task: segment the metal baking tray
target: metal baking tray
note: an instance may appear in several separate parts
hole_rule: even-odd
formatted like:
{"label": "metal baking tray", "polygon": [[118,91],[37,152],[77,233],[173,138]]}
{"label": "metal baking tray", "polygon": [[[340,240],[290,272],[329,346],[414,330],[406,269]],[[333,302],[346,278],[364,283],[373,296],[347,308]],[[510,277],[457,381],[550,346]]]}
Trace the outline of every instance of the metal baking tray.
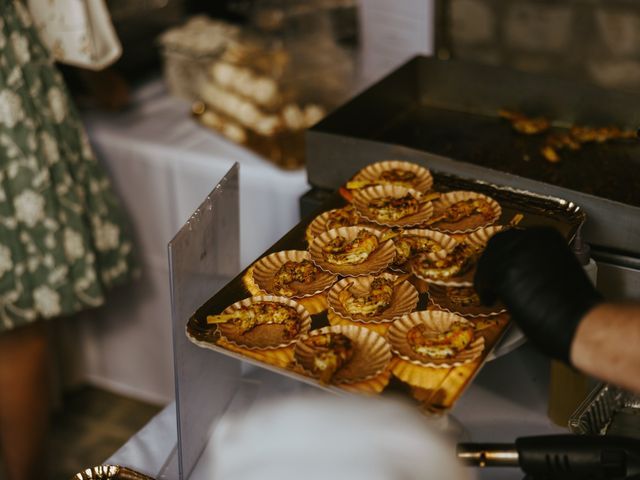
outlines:
{"label": "metal baking tray", "polygon": [[569,420],[569,427],[572,433],[590,435],[619,435],[640,438],[640,397],[611,385],[601,384],[594,389],[571,416]]}
{"label": "metal baking tray", "polygon": [[581,205],[589,217],[584,232],[585,239],[593,245],[640,256],[640,153],[640,143],[633,141],[586,145],[578,152],[561,151],[562,161],[551,165],[540,156],[539,149],[544,136],[526,136],[514,132],[508,122],[498,117],[499,109],[508,108],[530,115],[541,115],[553,120],[554,129],[562,130],[573,124],[600,126],[614,125],[621,128],[634,129],[640,126],[640,95],[604,89],[592,85],[473,63],[417,56],[318,123],[307,133],[307,165],[310,184],[333,190],[374,158],[401,159],[423,164],[433,170],[567,199]]}
{"label": "metal baking tray", "polygon": [[[547,225],[557,228],[567,239],[571,239],[584,222],[584,212],[576,204],[562,199],[534,194],[509,187],[502,187],[485,182],[468,180],[451,175],[434,173],[434,188],[439,191],[460,190],[472,190],[482,192],[498,200],[504,211],[499,223],[506,223],[517,213],[524,214],[520,225]],[[250,267],[242,272],[205,303],[192,315],[187,324],[187,335],[196,345],[256,364],[279,373],[325,388],[315,380],[283,367],[265,363],[219,346],[214,327],[206,325],[206,315],[219,313],[234,302],[251,296],[243,280]],[[485,336],[486,348],[480,362],[449,369],[439,369],[433,388],[421,393],[420,401],[423,407],[436,412],[446,411],[453,405],[481,367],[487,356],[503,335],[508,325],[505,313],[505,318],[499,328]],[[308,225],[320,211],[302,221],[267,251],[264,255],[281,250],[306,249],[305,232]],[[326,310],[312,316],[312,330],[329,325]],[[408,386],[393,378],[384,391],[411,393]],[[321,211],[345,205],[346,201],[335,192]],[[428,306],[428,295],[422,292],[417,309],[422,310]],[[370,157],[369,162],[377,161],[380,157]],[[328,387],[333,390],[340,391],[338,387]]]}

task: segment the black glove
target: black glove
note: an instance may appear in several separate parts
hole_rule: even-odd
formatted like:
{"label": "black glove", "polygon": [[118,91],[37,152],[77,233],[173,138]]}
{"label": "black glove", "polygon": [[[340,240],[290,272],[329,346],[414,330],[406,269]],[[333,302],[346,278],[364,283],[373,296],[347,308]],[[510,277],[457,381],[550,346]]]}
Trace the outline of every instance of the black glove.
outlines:
{"label": "black glove", "polygon": [[528,229],[512,229],[498,233],[490,240],[478,263],[474,280],[475,288],[484,304],[491,305],[499,298],[505,305],[513,318],[523,332],[540,350],[553,357],[569,363],[570,348],[578,325],[586,313],[603,299],[595,289],[575,256],[560,233],[553,229],[540,227]]}

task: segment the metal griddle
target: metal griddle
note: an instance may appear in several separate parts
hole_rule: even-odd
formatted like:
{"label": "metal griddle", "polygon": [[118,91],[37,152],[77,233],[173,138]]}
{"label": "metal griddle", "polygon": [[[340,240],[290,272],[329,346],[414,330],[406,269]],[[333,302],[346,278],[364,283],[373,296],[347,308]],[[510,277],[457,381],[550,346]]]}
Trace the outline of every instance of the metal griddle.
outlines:
{"label": "metal griddle", "polygon": [[416,57],[327,117],[307,134],[307,156],[309,180],[314,187],[334,189],[365,165],[377,160],[398,158],[418,162],[434,170],[513,187],[570,200],[583,207],[589,217],[584,233],[587,240],[601,248],[624,252],[634,257],[640,256],[640,142],[633,140],[619,141],[603,144],[587,144],[578,152],[561,150],[561,163],[551,165],[538,153],[546,135],[526,136],[513,131],[509,123],[497,116],[502,107],[533,115],[541,115],[554,120],[553,128],[559,131],[574,124],[596,126],[614,125],[623,128],[635,128],[640,125],[640,95],[603,89],[596,86],[467,62],[445,61],[424,57]]}

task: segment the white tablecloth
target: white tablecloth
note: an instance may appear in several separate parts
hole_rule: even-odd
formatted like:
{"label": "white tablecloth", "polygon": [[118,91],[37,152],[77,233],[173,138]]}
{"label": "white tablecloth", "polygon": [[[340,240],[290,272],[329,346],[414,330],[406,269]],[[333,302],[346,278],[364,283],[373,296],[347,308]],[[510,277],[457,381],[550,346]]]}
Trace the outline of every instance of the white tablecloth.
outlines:
{"label": "white tablecloth", "polygon": [[[452,421],[461,424],[459,440],[481,442],[512,442],[519,436],[541,435],[563,433],[568,431],[551,423],[546,414],[547,402],[549,361],[526,344],[511,353],[485,365],[474,381],[457,403],[452,412]],[[175,405],[170,404],[104,463],[123,465],[156,477],[176,445]],[[266,371],[261,371],[252,375],[262,375],[264,391],[259,394],[260,401],[252,404],[251,409],[269,398],[271,393],[281,391],[286,388],[295,392],[312,387]],[[494,480],[521,479],[523,475],[518,469],[492,469],[481,471],[479,477]],[[192,475],[190,480],[204,480],[211,477],[206,474],[212,461],[213,452],[207,448]],[[241,403],[243,398],[237,398],[229,407],[230,412],[236,410],[234,403]],[[264,439],[270,439],[267,431]]]}
{"label": "white tablecloth", "polygon": [[201,127],[190,118],[188,104],[167,95],[160,81],[145,86],[136,93],[136,105],[126,113],[87,113],[84,118],[90,138],[99,157],[109,172],[130,216],[138,243],[138,250],[143,269],[142,280],[110,296],[106,308],[91,313],[92,319],[80,323],[84,349],[83,376],[92,382],[122,393],[157,402],[167,402],[173,398],[172,352],[167,253],[167,244],[178,229],[235,162],[240,162],[240,244],[241,266],[246,266],[292,227],[299,219],[298,198],[308,189],[305,170],[289,172],[281,170],[250,152]]}

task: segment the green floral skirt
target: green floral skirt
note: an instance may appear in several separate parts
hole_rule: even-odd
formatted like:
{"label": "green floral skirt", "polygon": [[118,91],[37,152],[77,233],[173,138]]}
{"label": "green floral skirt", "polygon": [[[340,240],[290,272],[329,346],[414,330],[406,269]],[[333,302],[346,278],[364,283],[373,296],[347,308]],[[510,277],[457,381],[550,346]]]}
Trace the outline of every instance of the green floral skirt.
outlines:
{"label": "green floral skirt", "polygon": [[54,66],[49,53],[40,41],[25,7],[18,1],[0,0],[0,161],[0,332],[44,318],[66,315],[103,304],[105,289],[130,279],[132,268],[132,244],[125,230],[125,218],[108,180],[95,158],[76,111],[70,100],[61,76]]}

